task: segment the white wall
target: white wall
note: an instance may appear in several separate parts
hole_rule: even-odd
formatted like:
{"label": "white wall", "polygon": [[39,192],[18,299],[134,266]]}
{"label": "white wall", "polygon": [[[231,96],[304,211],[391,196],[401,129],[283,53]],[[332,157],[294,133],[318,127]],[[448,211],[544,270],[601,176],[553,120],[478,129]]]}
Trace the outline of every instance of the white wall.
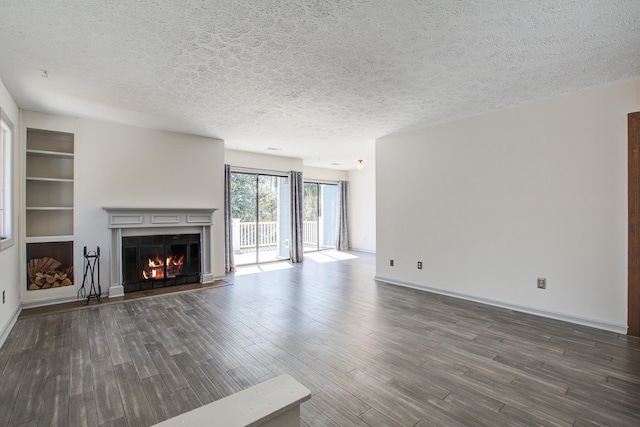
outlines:
{"label": "white wall", "polygon": [[235,167],[272,171],[286,172],[293,171],[303,171],[303,163],[302,159],[293,158],[260,154],[227,149],[224,153],[225,163]]}
{"label": "white wall", "polygon": [[19,237],[19,226],[20,220],[18,207],[19,203],[18,196],[20,192],[20,175],[19,148],[20,132],[19,111],[17,106],[1,80],[0,81],[0,107],[14,124],[13,176],[15,181],[14,189],[14,245],[10,247],[0,251],[0,294],[5,290],[5,303],[0,302],[0,347],[6,338],[20,311],[20,274],[23,270],[19,266],[19,249],[21,245]]}
{"label": "white wall", "polygon": [[304,166],[302,159],[289,157],[270,155],[225,149],[225,163],[237,168],[254,169],[264,171],[290,172],[291,171],[302,171],[304,180],[338,181],[341,180],[347,180],[349,174],[345,171]]}
{"label": "white wall", "polygon": [[364,169],[359,171],[349,171],[348,176],[349,185],[350,189],[349,194],[349,235],[350,247],[355,250],[358,250],[376,253],[376,169],[374,160],[368,160],[365,165]]}
{"label": "white wall", "polygon": [[348,207],[349,237],[349,248],[353,250],[376,253],[376,246],[375,185],[375,164],[374,160],[368,160],[364,170],[359,171],[355,170],[347,171],[309,167],[304,168],[304,180],[335,181],[349,181]]}
{"label": "white wall", "polygon": [[[587,90],[561,97],[409,133],[388,136],[377,140],[377,276],[392,282],[435,290],[621,332],[626,332],[627,270],[627,113],[640,110],[640,79]],[[547,290],[536,289],[537,277],[547,278]],[[416,269],[417,261],[424,261],[424,270]],[[389,259],[395,259],[395,267],[389,267]]]}
{"label": "white wall", "polygon": [[330,182],[347,181],[348,179],[348,171],[321,168],[305,166],[303,170],[303,179],[311,181],[326,181]]}
{"label": "white wall", "polygon": [[75,124],[75,241],[74,245],[76,285],[67,289],[47,290],[24,292],[23,303],[69,297],[74,297],[82,280],[82,249],[84,245],[90,249],[101,246],[101,282],[103,290],[111,284],[109,250],[109,231],[107,227],[107,215],[102,207],[188,207],[217,208],[212,229],[213,273],[215,277],[224,277],[224,231],[223,216],[224,142],[220,140],[141,128],[93,120],[69,118],[24,111],[23,117],[25,125],[55,130]]}

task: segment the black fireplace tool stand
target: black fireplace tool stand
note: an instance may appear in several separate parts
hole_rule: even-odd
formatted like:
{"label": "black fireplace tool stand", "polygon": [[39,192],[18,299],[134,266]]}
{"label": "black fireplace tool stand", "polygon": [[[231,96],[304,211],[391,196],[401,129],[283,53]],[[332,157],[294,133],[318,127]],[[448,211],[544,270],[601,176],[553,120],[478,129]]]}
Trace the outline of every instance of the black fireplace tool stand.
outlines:
{"label": "black fireplace tool stand", "polygon": [[86,299],[85,305],[88,305],[91,299],[95,298],[100,304],[101,300],[100,268],[100,248],[98,245],[95,251],[91,250],[88,251],[86,245],[83,250],[84,260],[84,275],[82,284],[78,292],[78,298]]}

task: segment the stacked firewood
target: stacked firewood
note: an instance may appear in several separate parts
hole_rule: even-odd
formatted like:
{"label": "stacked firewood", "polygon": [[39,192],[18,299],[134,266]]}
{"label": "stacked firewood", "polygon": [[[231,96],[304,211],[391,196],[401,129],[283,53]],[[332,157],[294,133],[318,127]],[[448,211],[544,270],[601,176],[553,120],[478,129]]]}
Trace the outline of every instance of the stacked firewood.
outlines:
{"label": "stacked firewood", "polygon": [[34,259],[29,261],[28,266],[29,290],[34,290],[55,288],[73,285],[72,278],[73,268],[59,269],[62,263],[55,259],[50,257]]}

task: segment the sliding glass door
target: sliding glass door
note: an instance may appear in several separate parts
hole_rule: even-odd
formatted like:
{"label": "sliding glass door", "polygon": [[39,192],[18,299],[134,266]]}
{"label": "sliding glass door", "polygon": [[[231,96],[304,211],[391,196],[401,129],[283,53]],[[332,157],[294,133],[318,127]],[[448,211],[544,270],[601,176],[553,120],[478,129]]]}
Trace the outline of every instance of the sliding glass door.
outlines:
{"label": "sliding glass door", "polygon": [[285,259],[289,259],[290,221],[290,211],[289,182],[288,177],[264,174],[238,173],[233,172],[231,178],[232,222],[234,256],[237,265],[254,264]]}
{"label": "sliding glass door", "polygon": [[303,235],[304,251],[315,251],[323,249],[335,248],[335,244],[337,221],[337,185],[311,182],[305,182],[304,187],[304,210]]}

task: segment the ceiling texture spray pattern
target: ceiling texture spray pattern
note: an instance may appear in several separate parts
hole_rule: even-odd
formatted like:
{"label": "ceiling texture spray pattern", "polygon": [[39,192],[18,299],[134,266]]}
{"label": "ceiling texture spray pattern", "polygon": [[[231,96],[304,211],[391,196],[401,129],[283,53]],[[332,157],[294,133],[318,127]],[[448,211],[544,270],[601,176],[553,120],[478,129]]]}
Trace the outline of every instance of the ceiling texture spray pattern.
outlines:
{"label": "ceiling texture spray pattern", "polygon": [[306,165],[354,170],[357,159],[374,158],[374,139],[392,133],[429,126],[640,75],[640,0],[493,0],[471,1],[435,0],[225,0],[215,1],[121,0],[71,0],[65,1],[3,0],[0,21],[0,76],[21,108],[105,120],[221,138],[228,148],[267,153],[267,147],[281,148],[279,155],[304,158]]}

